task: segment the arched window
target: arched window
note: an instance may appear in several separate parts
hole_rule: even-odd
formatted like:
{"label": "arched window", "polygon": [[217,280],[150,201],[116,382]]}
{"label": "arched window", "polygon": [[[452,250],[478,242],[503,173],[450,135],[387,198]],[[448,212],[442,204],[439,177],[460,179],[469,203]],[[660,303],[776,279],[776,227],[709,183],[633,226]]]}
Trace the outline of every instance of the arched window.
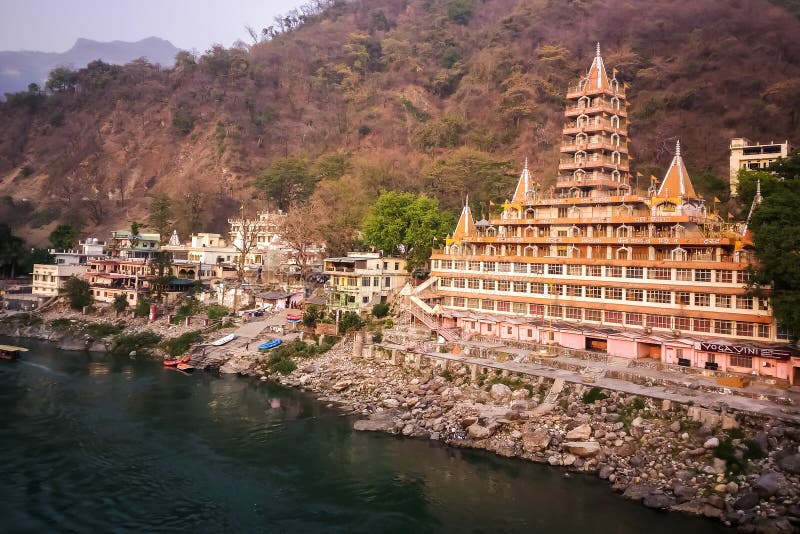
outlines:
{"label": "arched window", "polygon": [[577,125],[579,128],[583,128],[589,125],[589,118],[586,114],[582,114],[577,117]]}
{"label": "arched window", "polygon": [[611,126],[616,129],[619,129],[620,120],[618,115],[613,115],[611,118]]}
{"label": "arched window", "polygon": [[621,164],[621,155],[619,151],[614,151],[611,156],[612,162],[613,163],[617,165]]}
{"label": "arched window", "polygon": [[582,109],[591,106],[591,100],[588,96],[584,96],[579,99],[578,103],[578,107]]}
{"label": "arched window", "polygon": [[686,250],[680,247],[677,247],[670,252],[672,261],[686,261],[688,255]]}
{"label": "arched window", "polygon": [[581,145],[588,143],[588,136],[586,133],[582,132],[576,135],[576,144]]}
{"label": "arched window", "polygon": [[452,244],[449,249],[449,253],[453,255],[457,255],[461,254],[461,247],[455,244]]}
{"label": "arched window", "polygon": [[632,250],[628,247],[621,247],[615,250],[615,258],[618,259],[627,260],[631,258]]}
{"label": "arched window", "polygon": [[529,245],[523,249],[523,256],[530,257],[538,257],[538,247]]}
{"label": "arched window", "polygon": [[618,110],[620,109],[620,102],[619,98],[615,96],[611,99],[611,103],[614,108]]}
{"label": "arched window", "polygon": [[528,219],[534,219],[535,217],[535,209],[533,208],[527,208],[525,211],[525,218]]}
{"label": "arched window", "polygon": [[622,225],[617,228],[616,229],[615,234],[616,232],[616,237],[629,237],[632,231],[631,227],[626,225]]}
{"label": "arched window", "polygon": [[620,138],[619,134],[615,133],[614,133],[610,135],[611,140],[611,144],[617,147],[621,146],[620,145]]}
{"label": "arched window", "polygon": [[581,150],[575,153],[574,158],[574,162],[577,163],[582,163],[586,161],[587,155],[585,151]]}
{"label": "arched window", "polygon": [[524,237],[536,237],[536,231],[534,227],[532,226],[527,226],[524,231]]}
{"label": "arched window", "polygon": [[574,171],[573,176],[574,180],[577,181],[582,181],[584,180],[586,176],[586,172],[582,169],[578,169]]}
{"label": "arched window", "polygon": [[497,255],[497,248],[492,245],[487,245],[485,248],[485,254],[491,256]]}
{"label": "arched window", "polygon": [[616,170],[613,170],[611,173],[612,180],[617,182],[621,181],[621,175],[620,171]]}
{"label": "arched window", "polygon": [[491,237],[495,237],[497,234],[497,229],[493,226],[489,226],[486,230],[486,236]]}

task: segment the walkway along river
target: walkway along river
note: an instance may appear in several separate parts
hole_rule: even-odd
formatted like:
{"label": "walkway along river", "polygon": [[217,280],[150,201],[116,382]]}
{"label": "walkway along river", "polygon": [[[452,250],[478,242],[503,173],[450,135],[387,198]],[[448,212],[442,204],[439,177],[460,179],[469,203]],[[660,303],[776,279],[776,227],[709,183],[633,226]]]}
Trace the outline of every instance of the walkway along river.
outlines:
{"label": "walkway along river", "polygon": [[722,526],[700,519],[653,511],[613,494],[602,480],[576,475],[566,478],[562,470],[470,450],[454,450],[426,441],[351,431],[352,422],[303,393],[266,382],[199,372],[190,377],[152,362],[58,350],[39,342],[12,340],[32,349],[21,362],[0,362],[0,447],[4,453],[0,468],[0,515],[3,532],[88,531],[299,532],[542,532],[666,533],[723,532]]}

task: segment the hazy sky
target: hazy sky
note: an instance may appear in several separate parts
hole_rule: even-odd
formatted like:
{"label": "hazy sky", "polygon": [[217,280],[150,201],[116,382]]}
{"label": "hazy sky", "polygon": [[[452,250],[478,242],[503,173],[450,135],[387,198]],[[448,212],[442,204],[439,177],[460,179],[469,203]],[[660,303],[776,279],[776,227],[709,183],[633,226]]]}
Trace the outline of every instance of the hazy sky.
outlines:
{"label": "hazy sky", "polygon": [[0,0],[0,50],[27,50],[62,52],[70,48],[79,37],[103,41],[119,40],[133,41],[152,36],[167,39],[180,49],[196,49],[201,53],[217,42],[229,47],[237,38],[249,41],[245,25],[251,26],[258,31],[271,24],[275,15],[284,13],[305,2],[301,0]]}

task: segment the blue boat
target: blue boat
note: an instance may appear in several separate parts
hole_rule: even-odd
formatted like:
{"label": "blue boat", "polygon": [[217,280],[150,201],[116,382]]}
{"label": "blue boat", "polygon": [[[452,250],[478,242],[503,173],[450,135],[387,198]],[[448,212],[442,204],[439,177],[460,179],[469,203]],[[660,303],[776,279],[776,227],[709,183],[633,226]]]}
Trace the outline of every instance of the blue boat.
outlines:
{"label": "blue boat", "polygon": [[258,350],[268,350],[277,347],[283,342],[279,339],[275,339],[270,341],[263,343],[258,346]]}

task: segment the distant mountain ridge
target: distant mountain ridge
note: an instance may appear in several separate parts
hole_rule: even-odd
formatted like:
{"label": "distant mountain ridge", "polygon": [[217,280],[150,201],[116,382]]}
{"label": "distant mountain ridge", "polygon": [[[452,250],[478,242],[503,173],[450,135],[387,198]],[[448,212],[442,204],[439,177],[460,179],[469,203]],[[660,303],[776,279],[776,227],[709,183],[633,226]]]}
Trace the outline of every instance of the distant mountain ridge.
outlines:
{"label": "distant mountain ridge", "polygon": [[179,49],[166,40],[155,37],[150,37],[134,42],[117,41],[103,42],[83,38],[79,38],[68,51],[60,53],[29,51],[0,51],[0,94],[25,90],[30,83],[42,84],[47,78],[50,71],[59,66],[66,66],[76,69],[84,67],[93,60],[100,59],[108,63],[124,64],[141,57],[146,58],[149,62],[172,68],[174,59]]}

